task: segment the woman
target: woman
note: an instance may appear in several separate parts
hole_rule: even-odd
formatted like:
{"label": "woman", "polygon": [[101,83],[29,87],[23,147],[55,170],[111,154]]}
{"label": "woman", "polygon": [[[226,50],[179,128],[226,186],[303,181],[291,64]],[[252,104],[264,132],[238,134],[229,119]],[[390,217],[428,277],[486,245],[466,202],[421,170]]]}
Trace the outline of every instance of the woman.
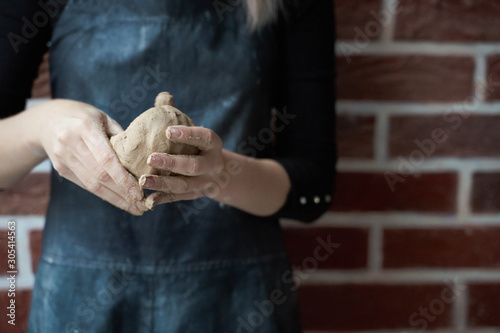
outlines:
{"label": "woman", "polygon": [[[187,0],[149,1],[99,0],[70,0],[63,11],[55,1],[41,4],[23,0],[3,12],[3,33],[9,36],[2,43],[2,111],[5,116],[20,111],[29,91],[28,87],[50,34],[51,86],[56,99],[0,121],[1,159],[0,172],[0,188],[8,188],[18,182],[38,163],[48,156],[54,167],[50,202],[45,226],[42,257],[38,267],[29,322],[29,332],[300,332],[293,282],[278,221],[282,217],[312,222],[328,208],[331,197],[335,159],[333,128],[333,11],[331,1],[317,0],[290,1],[254,0],[235,2]],[[155,96],[164,90],[173,93],[177,107],[190,116],[198,127],[171,127],[165,135],[176,141],[196,145],[202,150],[197,158],[154,154],[147,160],[151,166],[179,173],[181,177],[149,177],[142,185],[121,166],[107,139],[127,126],[137,115],[152,106]],[[39,17],[42,10],[52,16],[51,24],[39,25],[35,36],[26,37],[26,21]],[[160,192],[154,211],[145,211],[143,189]],[[16,39],[12,32],[28,41]]]}

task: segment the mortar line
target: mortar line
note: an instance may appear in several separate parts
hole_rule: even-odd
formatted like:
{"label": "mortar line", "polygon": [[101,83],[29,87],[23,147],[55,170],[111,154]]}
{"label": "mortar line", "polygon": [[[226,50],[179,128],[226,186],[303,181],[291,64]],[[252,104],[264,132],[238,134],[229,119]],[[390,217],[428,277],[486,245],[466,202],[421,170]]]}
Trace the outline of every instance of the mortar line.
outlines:
{"label": "mortar line", "polygon": [[373,140],[373,144],[374,158],[377,163],[382,163],[386,162],[388,157],[389,135],[389,120],[387,114],[380,113],[376,115],[375,126],[375,131]]}
{"label": "mortar line", "polygon": [[471,208],[471,201],[472,179],[472,170],[468,169],[463,169],[457,174],[459,175],[457,193],[457,199],[456,201],[458,206],[457,208],[459,220],[465,221],[470,217],[472,209]]}
{"label": "mortar line", "polygon": [[340,227],[353,228],[370,228],[374,223],[379,224],[382,228],[401,229],[426,229],[433,228],[437,229],[446,228],[463,228],[464,224],[476,227],[499,227],[500,218],[499,214],[480,214],[471,215],[466,221],[460,221],[457,216],[450,214],[403,212],[379,213],[368,212],[364,213],[339,213],[329,212],[312,224],[306,224],[289,219],[283,219],[280,221],[282,226],[286,228],[336,228]]}
{"label": "mortar line", "polygon": [[429,269],[425,270],[419,269],[385,269],[378,273],[374,273],[370,272],[365,269],[352,270],[348,271],[323,269],[314,271],[309,274],[306,280],[301,282],[302,285],[363,284],[400,285],[419,285],[436,284],[445,285],[447,280],[454,280],[458,279],[464,283],[496,283],[500,282],[500,270],[474,269],[451,269],[447,270],[439,269]]}
{"label": "mortar line", "polygon": [[[457,172],[462,170],[479,171],[496,171],[500,170],[500,158],[467,158],[445,157],[437,157],[435,158],[428,158],[425,162],[420,165],[413,165],[415,173],[424,172]],[[396,171],[400,164],[399,159],[391,158],[384,163],[380,163],[376,161],[356,159],[340,159],[337,165],[337,170],[341,172],[345,171],[352,172],[352,171],[367,172]]]}
{"label": "mortar line", "polygon": [[50,173],[52,169],[52,165],[49,159],[46,159],[36,166],[31,172],[34,173]]}
{"label": "mortar line", "polygon": [[454,328],[460,331],[465,331],[467,324],[467,314],[469,293],[468,289],[468,285],[460,279],[457,279],[454,284],[454,289],[455,295],[457,295],[456,299],[454,303],[453,311],[452,315]]}
{"label": "mortar line", "polygon": [[414,41],[410,42],[404,41],[394,41],[388,44],[380,41],[373,41],[361,49],[357,47],[354,41],[346,40],[339,40],[335,48],[336,55],[344,55],[342,48],[350,48],[358,50],[357,55],[409,55],[436,55],[467,56],[474,57],[479,54],[485,56],[500,52],[500,44],[496,43],[449,43],[424,42]]}
{"label": "mortar line", "polygon": [[486,76],[487,78],[487,71],[486,56],[483,54],[477,54],[475,60],[475,67],[473,81],[474,90],[473,95],[474,102],[480,103],[485,101],[486,97],[485,90],[480,88],[485,88],[487,83]]}
{"label": "mortar line", "polygon": [[383,249],[382,251],[383,243],[383,231],[381,225],[375,223],[369,228],[368,251],[367,257],[368,261],[368,268],[372,273],[376,274],[381,271],[383,262]]}
{"label": "mortar line", "polygon": [[[460,101],[422,103],[399,101],[367,101],[339,100],[337,103],[338,115],[347,114],[374,115],[378,114],[401,115],[417,115],[421,116],[432,115],[441,115],[447,112],[452,112],[459,104],[459,106],[464,103],[465,99]],[[474,106],[474,114],[485,115],[500,115],[500,102],[485,102],[483,101]]]}
{"label": "mortar line", "polygon": [[26,109],[28,109],[38,105],[42,104],[51,100],[51,98],[28,98],[26,102]]}
{"label": "mortar line", "polygon": [[379,38],[380,42],[385,44],[389,44],[393,41],[397,15],[394,14],[394,9],[398,8],[399,0],[383,0],[381,6],[381,12],[384,11],[390,15],[389,21],[387,25],[383,26],[383,30]]}

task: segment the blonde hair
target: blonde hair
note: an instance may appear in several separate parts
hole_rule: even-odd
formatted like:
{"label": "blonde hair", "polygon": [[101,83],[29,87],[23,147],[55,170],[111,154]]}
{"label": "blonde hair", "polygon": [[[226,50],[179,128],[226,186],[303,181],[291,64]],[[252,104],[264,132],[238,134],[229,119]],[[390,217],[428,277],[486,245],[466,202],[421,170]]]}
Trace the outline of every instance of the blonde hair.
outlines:
{"label": "blonde hair", "polygon": [[257,30],[265,25],[273,22],[277,18],[279,10],[283,7],[283,0],[246,0],[247,14],[247,20],[249,27],[253,30]]}

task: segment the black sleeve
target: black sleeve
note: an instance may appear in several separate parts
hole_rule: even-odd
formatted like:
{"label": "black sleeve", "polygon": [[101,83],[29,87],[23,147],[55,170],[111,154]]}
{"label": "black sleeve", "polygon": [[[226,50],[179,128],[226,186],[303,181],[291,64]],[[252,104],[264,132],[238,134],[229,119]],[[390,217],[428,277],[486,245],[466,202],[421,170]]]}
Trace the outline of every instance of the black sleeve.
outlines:
{"label": "black sleeve", "polygon": [[333,5],[331,0],[299,0],[296,11],[292,10],[287,13],[288,17],[282,35],[285,79],[282,93],[285,107],[278,116],[285,124],[282,130],[276,129],[276,160],[284,166],[288,173],[292,186],[284,207],[278,212],[278,216],[307,222],[314,221],[329,208],[334,186],[336,157],[334,71],[334,42],[335,38]]}
{"label": "black sleeve", "polygon": [[32,83],[37,74],[38,67],[47,48],[47,43],[50,37],[51,25],[51,17],[40,4],[43,1],[25,0],[18,0],[12,1],[0,0],[0,118],[4,118],[19,112],[25,108],[26,99],[30,97]]}

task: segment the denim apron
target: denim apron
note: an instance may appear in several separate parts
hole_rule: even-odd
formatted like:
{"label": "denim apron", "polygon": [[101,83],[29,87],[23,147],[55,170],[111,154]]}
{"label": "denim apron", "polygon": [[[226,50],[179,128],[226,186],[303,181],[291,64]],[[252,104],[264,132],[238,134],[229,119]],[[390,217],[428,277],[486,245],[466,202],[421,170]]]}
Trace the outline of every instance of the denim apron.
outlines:
{"label": "denim apron", "polygon": [[[37,270],[28,329],[30,333],[91,332],[167,333],[172,332],[300,332],[294,284],[285,252],[282,234],[277,217],[257,217],[205,198],[162,205],[140,217],[133,216],[116,208],[52,172],[51,197],[44,233],[42,257]],[[82,101],[93,105],[107,113],[125,128],[135,117],[152,106],[157,93],[169,90],[174,96],[177,107],[190,116],[197,125],[212,129],[221,136],[226,149],[243,153],[249,142],[262,128],[269,128],[273,95],[278,84],[278,42],[275,26],[258,33],[250,33],[246,27],[243,2],[228,4],[224,12],[212,0],[165,0],[161,1],[117,0],[70,0],[55,25],[51,47],[51,78],[54,97]],[[259,157],[270,157],[270,145],[261,145],[255,150]]]}

